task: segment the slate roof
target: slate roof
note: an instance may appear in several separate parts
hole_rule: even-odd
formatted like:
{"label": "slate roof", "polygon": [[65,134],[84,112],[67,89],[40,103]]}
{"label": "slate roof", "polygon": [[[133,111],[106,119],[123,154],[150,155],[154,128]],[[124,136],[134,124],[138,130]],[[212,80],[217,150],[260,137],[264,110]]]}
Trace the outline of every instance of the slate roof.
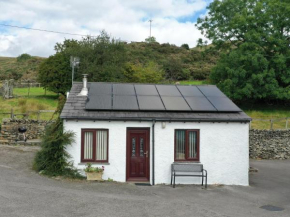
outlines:
{"label": "slate roof", "polygon": [[[184,122],[188,121],[207,122],[248,122],[252,119],[243,112],[244,111],[238,112],[176,112],[156,111],[152,112],[148,111],[102,111],[86,110],[85,108],[87,100],[87,96],[77,96],[82,88],[82,82],[75,82],[71,90],[68,98],[63,109],[60,117],[63,119],[93,120],[119,120],[144,121],[148,120],[149,121],[153,120],[160,121],[180,121]],[[88,88],[90,88],[90,83],[89,81]]]}

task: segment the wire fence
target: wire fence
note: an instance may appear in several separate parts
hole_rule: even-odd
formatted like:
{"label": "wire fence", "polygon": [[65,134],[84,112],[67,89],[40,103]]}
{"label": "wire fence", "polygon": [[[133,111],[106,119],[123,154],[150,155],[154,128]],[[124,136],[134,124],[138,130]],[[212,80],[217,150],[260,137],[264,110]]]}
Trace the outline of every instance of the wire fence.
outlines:
{"label": "wire fence", "polygon": [[[40,96],[57,96],[58,94],[47,90],[41,83],[33,82],[13,82],[13,93],[10,94],[14,96],[13,97],[21,97]],[[0,81],[0,94],[2,95],[5,93],[4,86],[5,81]],[[7,97],[10,98],[12,98],[11,97]]]}
{"label": "wire fence", "polygon": [[253,129],[272,129],[270,130],[277,129],[289,129],[290,127],[290,117],[285,117],[283,118],[267,119],[257,118],[253,118],[250,124],[250,128]]}
{"label": "wire fence", "polygon": [[10,112],[1,112],[0,115],[0,119],[6,118],[17,119],[31,119],[39,121],[40,120],[50,120],[52,119],[55,112],[55,110],[45,110],[31,111],[27,111],[24,113],[18,113],[14,112],[14,111],[13,107]]}
{"label": "wire fence", "polygon": [[14,88],[23,88],[34,87],[38,87],[38,88],[42,87],[42,84],[41,83],[37,83],[23,82],[18,82],[13,84]]}

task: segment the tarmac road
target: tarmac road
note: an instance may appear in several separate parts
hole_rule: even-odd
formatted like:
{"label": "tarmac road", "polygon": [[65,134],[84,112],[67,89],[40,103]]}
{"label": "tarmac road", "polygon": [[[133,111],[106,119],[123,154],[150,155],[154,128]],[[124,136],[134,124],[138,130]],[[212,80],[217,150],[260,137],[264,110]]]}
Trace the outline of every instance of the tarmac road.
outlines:
{"label": "tarmac road", "polygon": [[[48,178],[40,175],[31,170],[33,156],[39,148],[22,146],[14,147],[0,145],[0,217],[11,216],[15,217],[70,216],[129,216],[200,216],[209,217],[232,216],[238,217],[257,216],[285,216],[290,217],[290,161],[251,161],[251,165],[260,171],[250,175],[250,187],[230,186],[209,186],[207,191],[198,186],[178,186],[174,189],[169,186],[162,185],[152,186],[137,186],[133,184],[105,182],[103,183],[82,181],[60,180]],[[264,205],[271,205],[284,208],[284,211],[269,211],[259,208]]]}

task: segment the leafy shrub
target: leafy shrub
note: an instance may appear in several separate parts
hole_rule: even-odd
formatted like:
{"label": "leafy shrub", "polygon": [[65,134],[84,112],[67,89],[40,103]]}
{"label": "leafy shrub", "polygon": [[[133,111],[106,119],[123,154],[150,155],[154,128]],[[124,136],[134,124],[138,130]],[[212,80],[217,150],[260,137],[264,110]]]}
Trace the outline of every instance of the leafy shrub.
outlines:
{"label": "leafy shrub", "polygon": [[182,44],[181,47],[187,50],[189,50],[189,45],[187,44]]}
{"label": "leafy shrub", "polygon": [[165,73],[166,78],[170,80],[185,80],[189,79],[190,74],[189,71],[184,68],[182,63],[180,59],[173,58],[169,58],[163,65]]}
{"label": "leafy shrub", "polygon": [[125,79],[126,82],[141,83],[158,83],[162,80],[164,75],[164,71],[162,69],[159,65],[152,61],[151,61],[144,65],[143,65],[139,63],[137,64],[132,64],[128,63],[125,68],[123,72]]}
{"label": "leafy shrub", "polygon": [[26,53],[22,54],[17,57],[17,62],[24,61],[32,58],[32,56]]}
{"label": "leafy shrub", "polygon": [[[42,139],[41,150],[36,154],[34,162],[34,169],[46,175],[53,176],[62,176],[76,178],[80,178],[82,177],[74,167],[73,169],[72,163],[68,161],[70,156],[66,151],[66,147],[71,144],[74,140],[74,132],[64,132],[63,121],[58,116],[57,120],[46,128],[45,133]],[[62,95],[59,100],[59,104],[57,109],[56,114],[59,115],[63,107],[65,99]]]}
{"label": "leafy shrub", "polygon": [[40,110],[44,110],[45,108],[46,107],[42,104],[38,103],[37,105],[37,109]]}

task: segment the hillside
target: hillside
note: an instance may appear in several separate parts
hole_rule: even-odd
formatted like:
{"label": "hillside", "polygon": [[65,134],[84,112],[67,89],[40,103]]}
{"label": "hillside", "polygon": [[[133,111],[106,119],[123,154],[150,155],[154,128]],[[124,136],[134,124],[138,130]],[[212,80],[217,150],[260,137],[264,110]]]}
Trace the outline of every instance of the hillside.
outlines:
{"label": "hillside", "polygon": [[45,58],[35,57],[25,54],[22,55],[16,58],[14,57],[0,57],[0,80],[11,79],[19,80],[20,79],[25,80],[36,81],[35,80],[37,76],[38,68],[40,64]]}
{"label": "hillside", "polygon": [[[133,42],[125,45],[126,55],[126,62],[136,64],[140,63],[143,65],[151,61],[155,62],[164,70],[166,74],[171,76],[164,78],[170,80],[204,80],[208,78],[211,69],[217,61],[218,55],[208,53],[208,55],[198,49],[188,49],[169,44],[150,43],[140,42]],[[11,79],[20,80],[28,80],[35,81],[40,63],[44,61],[46,58],[34,57],[27,54],[23,54],[16,58],[10,57],[0,57],[0,80]]]}
{"label": "hillside", "polygon": [[158,63],[164,70],[168,74],[174,74],[173,78],[168,78],[166,79],[181,80],[186,80],[190,79],[197,80],[203,80],[207,79],[210,73],[212,67],[217,63],[218,55],[211,53],[205,53],[198,49],[187,49],[183,47],[180,47],[166,43],[165,44],[153,43],[138,42],[134,42],[127,45],[127,52],[129,60],[134,63],[145,63],[149,61],[153,61]]}

